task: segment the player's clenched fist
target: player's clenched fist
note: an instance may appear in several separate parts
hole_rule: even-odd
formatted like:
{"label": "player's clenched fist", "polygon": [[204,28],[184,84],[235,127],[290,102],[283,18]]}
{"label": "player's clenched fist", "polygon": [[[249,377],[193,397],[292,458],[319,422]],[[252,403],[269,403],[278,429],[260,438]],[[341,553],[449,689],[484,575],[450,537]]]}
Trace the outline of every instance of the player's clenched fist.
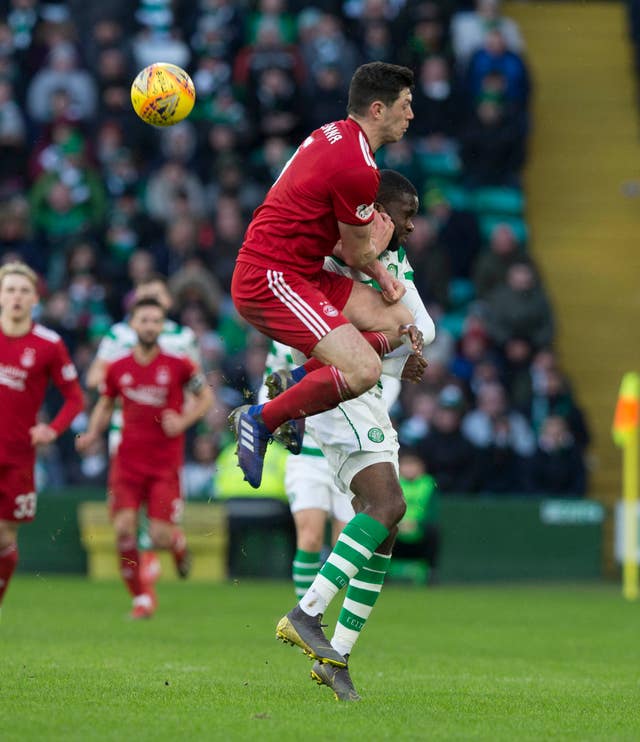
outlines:
{"label": "player's clenched fist", "polygon": [[163,411],[161,419],[161,426],[165,434],[169,437],[175,437],[181,434],[186,428],[184,419],[182,415],[174,410],[168,409]]}

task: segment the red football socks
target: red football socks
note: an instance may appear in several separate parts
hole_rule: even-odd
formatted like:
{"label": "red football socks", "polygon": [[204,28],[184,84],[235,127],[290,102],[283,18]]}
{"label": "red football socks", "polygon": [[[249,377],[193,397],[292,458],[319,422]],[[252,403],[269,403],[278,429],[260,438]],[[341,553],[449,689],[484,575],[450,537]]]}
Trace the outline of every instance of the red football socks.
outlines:
{"label": "red football socks", "polygon": [[13,573],[18,562],[18,551],[17,544],[12,544],[0,551],[0,604],[1,604]]}
{"label": "red football socks", "polygon": [[183,531],[179,528],[175,528],[172,539],[172,545],[171,549],[176,565],[179,565],[185,557],[187,550],[187,542]]}
{"label": "red football socks", "polygon": [[[390,353],[392,349],[388,339],[382,332],[365,331],[361,332],[363,337],[373,348],[381,358]],[[316,358],[311,358],[302,365],[306,373],[312,372],[325,365]]]}
{"label": "red football socks", "polygon": [[265,404],[262,410],[262,418],[267,428],[272,432],[284,422],[293,419],[314,415],[336,407],[340,402],[352,399],[354,395],[349,388],[342,372],[333,366],[320,365],[321,367],[307,374],[298,383],[276,398]]}
{"label": "red football socks", "polygon": [[118,538],[117,545],[120,563],[120,573],[131,595],[135,597],[145,592],[140,575],[140,560],[136,538],[134,537],[123,536]]}

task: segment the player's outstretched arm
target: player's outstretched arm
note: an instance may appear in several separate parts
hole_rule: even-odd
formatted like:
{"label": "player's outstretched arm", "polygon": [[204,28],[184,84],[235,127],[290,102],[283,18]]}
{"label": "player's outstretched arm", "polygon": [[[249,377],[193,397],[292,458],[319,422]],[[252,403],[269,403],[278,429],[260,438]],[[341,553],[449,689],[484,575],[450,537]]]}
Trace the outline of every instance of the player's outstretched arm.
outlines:
{"label": "player's outstretched arm", "polygon": [[75,443],[76,450],[80,453],[82,453],[95,443],[105,431],[109,424],[113,410],[115,399],[104,395],[101,396],[93,410],[90,417],[87,431],[77,436]]}

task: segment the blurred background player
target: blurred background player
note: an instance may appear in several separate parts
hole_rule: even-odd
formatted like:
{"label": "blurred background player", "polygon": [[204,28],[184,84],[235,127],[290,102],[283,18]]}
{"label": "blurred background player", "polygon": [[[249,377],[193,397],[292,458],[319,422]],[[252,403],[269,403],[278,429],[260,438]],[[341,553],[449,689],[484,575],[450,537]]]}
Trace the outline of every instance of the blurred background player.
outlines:
{"label": "blurred background player", "polygon": [[[155,610],[155,597],[152,586],[142,578],[137,542],[138,516],[141,505],[146,504],[151,540],[154,548],[171,550],[179,574],[184,575],[188,571],[190,559],[184,535],[179,526],[183,505],[179,472],[184,458],[184,432],[205,414],[213,400],[213,395],[197,366],[188,357],[171,354],[161,349],[158,341],[166,318],[165,308],[154,298],[142,298],[132,308],[130,323],[138,338],[132,352],[109,365],[101,389],[102,393],[91,415],[87,432],[78,437],[76,447],[81,453],[89,448],[107,428],[117,399],[122,399],[123,422],[121,443],[111,461],[109,480],[110,504],[116,536],[122,576],[133,597],[132,619],[149,618]],[[195,396],[194,404],[184,409],[184,389]]]}
{"label": "blurred background player", "polygon": [[[356,399],[348,400],[332,410],[307,418],[305,436],[317,442],[327,460],[327,470],[335,476],[334,485],[345,499],[353,497],[353,508],[358,514],[351,519],[337,539],[336,546],[296,607],[279,622],[277,637],[300,646],[317,661],[312,670],[312,678],[332,688],[338,700],[355,701],[360,699],[350,678],[347,661],[380,593],[389,564],[398,524],[404,513],[405,504],[398,477],[398,441],[387,411],[398,395],[400,377],[413,381],[421,380],[426,363],[420,355],[407,355],[408,349],[404,346],[395,356],[383,359],[383,374],[379,384]],[[375,208],[386,210],[394,225],[394,232],[388,248],[377,258],[385,270],[398,277],[406,289],[403,299],[427,344],[435,338],[435,328],[413,283],[413,271],[401,244],[413,229],[413,220],[418,208],[417,192],[411,183],[399,173],[382,170]],[[396,518],[379,547],[360,544],[350,535],[359,529],[363,513],[378,512],[383,507]],[[319,617],[334,596],[348,582],[348,588],[331,643],[328,648],[319,625]],[[296,369],[291,374],[276,372],[267,377],[266,383],[272,395],[295,381]],[[346,271],[356,280],[370,280],[366,275],[353,271],[335,258],[326,258],[325,269]],[[305,501],[309,507],[316,498],[307,492],[313,486],[307,475],[307,486],[296,482],[296,491],[305,491]],[[320,554],[295,554],[301,565],[313,559],[318,563]],[[317,544],[324,522],[316,516],[312,521]],[[362,562],[359,570],[351,574],[354,556]],[[311,570],[298,566],[310,582]]]}
{"label": "blurred background player", "polygon": [[[137,334],[126,319],[112,325],[99,344],[95,358],[87,371],[86,382],[88,388],[98,390],[103,382],[109,364],[130,353],[137,342]],[[191,328],[179,324],[166,316],[158,341],[160,347],[167,352],[188,357],[200,368],[202,364],[195,334]],[[134,293],[134,302],[144,298],[155,298],[168,314],[171,310],[173,302],[165,277],[157,273],[152,273],[137,284]],[[144,581],[153,582],[159,577],[161,569],[160,562],[151,547],[146,516],[141,514],[140,523],[139,546],[141,557],[141,567]],[[109,455],[114,456],[121,438],[122,420],[121,406],[117,402],[110,422],[108,442]],[[190,400],[190,395],[186,393],[186,405]]]}
{"label": "blurred background player", "polygon": [[[376,61],[359,67],[351,79],[346,119],[325,124],[307,137],[285,166],[261,205],[255,212],[238,255],[231,285],[233,301],[239,313],[264,334],[315,358],[301,382],[265,404],[237,407],[231,418],[238,437],[238,462],[251,486],[259,487],[266,444],[282,423],[320,413],[373,387],[380,375],[380,357],[407,338],[417,349],[419,341],[412,333],[410,312],[401,304],[402,286],[375,259],[388,244],[393,232],[392,222],[373,208],[380,178],[373,154],[384,144],[401,140],[414,116],[411,108],[413,77],[411,69]],[[380,293],[343,275],[322,271],[323,259],[335,250],[346,264],[363,270],[380,284]]]}
{"label": "blurred background player", "polygon": [[[83,394],[77,379],[77,373],[60,335],[32,321],[32,311],[39,301],[36,275],[26,264],[11,261],[0,268],[0,407],[3,417],[0,429],[0,607],[18,560],[17,533],[19,525],[34,520],[37,507],[37,495],[35,491],[34,470],[37,446],[53,443],[83,409]],[[64,403],[51,423],[37,423],[36,418],[45,397],[49,381],[53,382],[64,398]]]}

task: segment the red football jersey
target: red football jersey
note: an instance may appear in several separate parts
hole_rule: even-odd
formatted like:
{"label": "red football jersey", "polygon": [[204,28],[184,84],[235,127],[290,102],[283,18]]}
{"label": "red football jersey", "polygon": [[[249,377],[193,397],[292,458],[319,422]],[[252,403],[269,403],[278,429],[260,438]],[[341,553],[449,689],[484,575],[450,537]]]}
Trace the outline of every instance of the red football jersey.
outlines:
{"label": "red football jersey", "polygon": [[59,433],[66,429],[76,415],[81,411],[83,403],[82,392],[77,379],[77,373],[62,339],[56,332],[35,323],[27,334],[18,337],[5,335],[0,328],[0,413],[2,417],[0,428],[0,463],[21,466],[34,466],[35,450],[30,441],[29,429],[36,424],[36,416],[43,403],[49,381],[53,381],[65,398],[65,404],[50,424]]}
{"label": "red football jersey", "polygon": [[339,238],[338,221],[353,225],[365,225],[373,219],[373,206],[380,178],[371,148],[361,127],[352,118],[327,124],[316,130],[303,142],[285,166],[260,207],[255,211],[237,260],[262,267],[287,266],[304,275],[312,275],[322,269],[324,257],[331,254]]}
{"label": "red football jersey", "polygon": [[182,465],[184,452],[184,434],[172,438],[166,435],[161,427],[162,413],[166,410],[182,411],[184,397],[184,388],[197,370],[193,362],[185,356],[176,356],[160,351],[157,356],[147,365],[140,364],[131,353],[112,363],[108,368],[102,392],[112,398],[121,397],[123,418],[122,439],[118,449],[117,456],[122,467],[131,471],[152,474],[165,469],[177,469]]}

